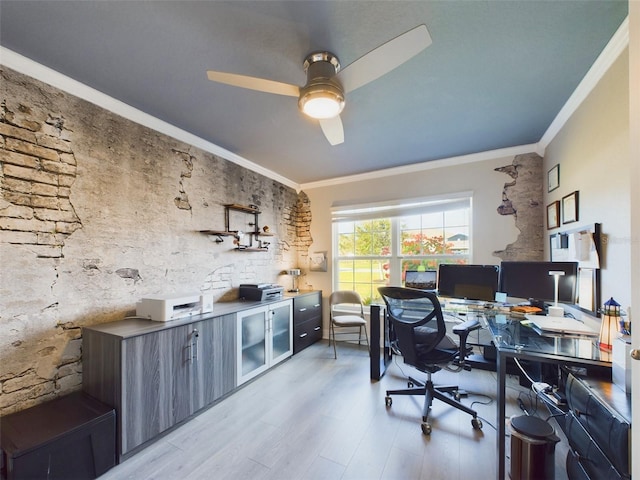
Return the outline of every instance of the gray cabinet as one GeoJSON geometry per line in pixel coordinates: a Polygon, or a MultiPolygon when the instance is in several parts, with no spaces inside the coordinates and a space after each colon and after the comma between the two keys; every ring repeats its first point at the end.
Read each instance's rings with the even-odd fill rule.
{"type": "Polygon", "coordinates": [[[186,418],[191,413],[190,400],[191,366],[189,360],[189,341],[191,328],[187,325],[150,334],[124,339],[120,345],[120,350],[122,361],[121,376],[121,389],[122,395],[116,406],[121,434],[121,453],[124,454],[186,418]]]}
{"type": "Polygon", "coordinates": [[[237,313],[237,339],[238,345],[237,368],[237,384],[239,385],[262,373],[272,366],[292,355],[292,305],[290,299],[242,311],[237,313]]]}
{"type": "Polygon", "coordinates": [[[193,325],[199,332],[195,345],[194,360],[196,367],[194,371],[195,379],[193,385],[192,410],[196,411],[212,403],[233,390],[236,385],[236,376],[235,372],[236,360],[235,331],[236,314],[229,314],[211,321],[203,321],[193,325]]]}
{"type": "Polygon", "coordinates": [[[124,460],[143,444],[210,404],[235,388],[236,371],[235,313],[172,326],[144,320],[126,320],[83,329],[83,389],[90,395],[116,408],[118,425],[118,460],[124,460]]]}

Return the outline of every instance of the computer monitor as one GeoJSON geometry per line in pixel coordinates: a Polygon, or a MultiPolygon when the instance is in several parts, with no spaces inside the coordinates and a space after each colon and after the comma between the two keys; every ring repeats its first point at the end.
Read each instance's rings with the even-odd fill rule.
{"type": "Polygon", "coordinates": [[[412,270],[407,270],[405,273],[405,287],[426,290],[435,290],[437,282],[437,270],[431,270],[420,271],[412,270]]]}
{"type": "Polygon", "coordinates": [[[440,263],[438,273],[438,295],[442,296],[466,299],[470,300],[493,301],[495,298],[495,294],[498,289],[499,267],[494,265],[443,264],[440,263]]]}
{"type": "Polygon", "coordinates": [[[569,304],[576,304],[576,290],[578,266],[578,262],[512,261],[501,262],[500,271],[500,291],[506,293],[508,297],[523,299],[533,299],[533,303],[550,302],[555,300],[555,277],[549,274],[550,271],[561,271],[565,274],[558,276],[558,302],[569,304]]]}

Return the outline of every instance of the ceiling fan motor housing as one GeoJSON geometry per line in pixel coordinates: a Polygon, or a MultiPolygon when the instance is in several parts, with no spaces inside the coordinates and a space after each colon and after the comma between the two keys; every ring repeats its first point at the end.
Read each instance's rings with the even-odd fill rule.
{"type": "Polygon", "coordinates": [[[305,86],[300,89],[299,102],[298,100],[299,109],[304,113],[315,118],[330,118],[339,115],[343,109],[345,104],[343,89],[339,82],[335,79],[335,75],[339,72],[340,66],[338,58],[334,55],[328,52],[314,52],[307,56],[303,65],[307,76],[307,82],[305,86]],[[321,102],[330,106],[329,110],[318,113],[311,111],[312,105],[316,102],[321,102]]]}

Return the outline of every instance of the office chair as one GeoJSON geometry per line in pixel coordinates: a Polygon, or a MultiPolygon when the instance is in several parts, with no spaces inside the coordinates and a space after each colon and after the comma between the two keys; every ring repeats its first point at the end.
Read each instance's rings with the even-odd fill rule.
{"type": "Polygon", "coordinates": [[[342,290],[333,292],[330,296],[329,302],[330,306],[330,335],[333,339],[334,356],[337,360],[336,341],[336,334],[335,329],[339,328],[358,327],[358,345],[361,345],[362,335],[362,329],[364,332],[367,346],[369,346],[363,303],[359,294],[356,291],[342,290]],[[348,305],[352,307],[359,305],[359,314],[347,313],[339,313],[339,305],[348,305]]]}
{"type": "Polygon", "coordinates": [[[425,435],[430,435],[432,428],[428,420],[428,416],[434,399],[439,400],[472,416],[471,426],[478,431],[482,428],[482,423],[474,410],[459,402],[459,390],[457,386],[435,386],[431,376],[443,368],[456,372],[471,369],[465,362],[465,357],[472,350],[466,346],[467,335],[472,331],[481,327],[477,320],[468,321],[453,328],[453,332],[459,336],[459,346],[447,336],[446,327],[439,301],[435,294],[426,291],[397,287],[379,287],[379,291],[385,303],[391,331],[392,348],[402,354],[405,363],[427,374],[427,380],[423,383],[408,377],[408,389],[396,390],[387,390],[385,400],[386,407],[392,407],[392,395],[424,395],[424,400],[421,429],[425,435]]]}

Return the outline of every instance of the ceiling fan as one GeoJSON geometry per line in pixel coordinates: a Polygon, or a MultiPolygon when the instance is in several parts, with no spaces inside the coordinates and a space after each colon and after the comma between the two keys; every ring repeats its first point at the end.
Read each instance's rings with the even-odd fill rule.
{"type": "Polygon", "coordinates": [[[318,119],[324,135],[332,146],[344,143],[344,132],[340,115],[345,105],[345,94],[350,92],[380,77],[396,68],[416,55],[432,43],[431,38],[425,25],[419,25],[369,52],[341,70],[338,56],[326,51],[314,52],[308,55],[303,65],[307,78],[306,84],[301,87],[295,85],[259,78],[230,73],[211,71],[207,72],[208,78],[213,81],[239,87],[287,96],[298,97],[298,108],[311,118],[318,119]]]}

